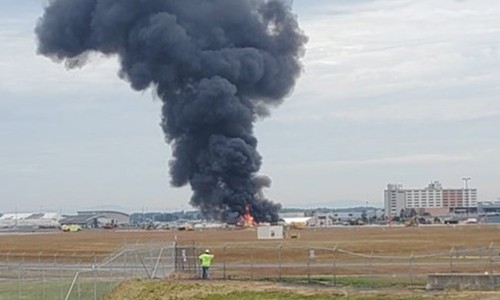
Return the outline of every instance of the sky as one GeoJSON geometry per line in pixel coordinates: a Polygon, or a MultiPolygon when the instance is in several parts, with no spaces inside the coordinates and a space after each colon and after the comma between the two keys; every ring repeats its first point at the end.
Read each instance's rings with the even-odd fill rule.
{"type": "MultiPolygon", "coordinates": [[[[399,183],[409,188],[422,188],[436,179],[446,188],[463,188],[463,176],[470,177],[469,186],[477,188],[479,201],[491,201],[500,197],[500,84],[500,0],[295,0],[293,7],[302,28],[309,38],[303,62],[304,70],[293,92],[281,106],[273,109],[271,116],[258,122],[255,129],[263,162],[261,173],[272,177],[272,187],[264,191],[268,198],[287,207],[316,207],[383,206],[383,191],[388,183],[399,183]]],[[[174,188],[169,185],[168,162],[172,154],[160,127],[160,102],[151,91],[135,92],[117,76],[118,66],[116,58],[96,56],[84,67],[68,71],[64,66],[36,54],[37,43],[33,30],[43,11],[45,0],[0,0],[0,212],[41,211],[70,212],[85,209],[119,209],[127,212],[189,210],[190,187],[174,188]]]]}

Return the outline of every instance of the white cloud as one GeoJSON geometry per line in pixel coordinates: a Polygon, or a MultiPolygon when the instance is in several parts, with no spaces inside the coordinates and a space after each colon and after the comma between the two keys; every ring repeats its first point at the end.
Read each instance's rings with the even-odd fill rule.
{"type": "Polygon", "coordinates": [[[473,162],[477,160],[476,155],[466,154],[415,154],[411,155],[388,157],[354,160],[343,160],[321,161],[313,161],[301,163],[283,165],[282,168],[301,169],[333,169],[343,167],[347,168],[352,167],[375,166],[410,166],[433,165],[455,163],[473,162]]]}
{"type": "Polygon", "coordinates": [[[456,121],[475,120],[494,117],[500,117],[500,108],[497,99],[490,99],[486,101],[474,101],[474,99],[466,99],[466,101],[461,101],[441,99],[426,99],[426,101],[422,101],[418,103],[399,103],[380,106],[370,109],[359,108],[335,111],[328,114],[326,118],[354,121],[388,121],[392,122],[397,121],[419,121],[423,122],[436,121],[456,121]]]}
{"type": "MultiPolygon", "coordinates": [[[[448,0],[442,1],[423,0],[419,1],[369,1],[354,5],[336,5],[334,1],[321,9],[325,12],[316,18],[307,19],[303,24],[310,36],[304,72],[291,104],[299,116],[292,116],[287,119],[304,119],[304,114],[315,114],[307,108],[319,106],[322,117],[337,116],[358,120],[369,115],[362,112],[366,110],[385,111],[390,107],[406,106],[408,120],[458,120],[497,115],[500,110],[500,101],[492,101],[498,94],[497,86],[500,75],[500,36],[500,2],[491,0],[460,2],[448,0]],[[447,96],[442,94],[459,94],[462,90],[477,91],[479,96],[466,98],[447,96]],[[463,116],[462,109],[466,102],[474,102],[472,116],[463,116]],[[425,104],[433,108],[436,113],[420,113],[425,104]],[[447,104],[434,106],[435,101],[447,104]],[[338,13],[330,16],[331,11],[338,13]]],[[[405,119],[404,114],[398,119],[405,119]]]]}
{"type": "Polygon", "coordinates": [[[95,54],[90,56],[89,63],[80,69],[68,70],[62,64],[58,64],[45,57],[36,55],[37,42],[34,33],[34,29],[38,16],[36,12],[26,13],[16,18],[10,18],[0,19],[0,61],[0,91],[7,93],[28,93],[36,95],[52,90],[60,93],[77,91],[83,87],[91,86],[96,90],[112,90],[121,85],[128,87],[117,75],[118,67],[117,59],[113,57],[105,57],[95,54]]]}

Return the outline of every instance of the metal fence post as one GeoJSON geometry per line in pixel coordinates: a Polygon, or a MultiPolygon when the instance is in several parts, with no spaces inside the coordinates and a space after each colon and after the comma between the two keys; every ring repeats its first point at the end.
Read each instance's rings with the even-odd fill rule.
{"type": "Polygon", "coordinates": [[[449,254],[449,273],[452,273],[453,271],[453,257],[454,247],[452,247],[449,254]]]}
{"type": "Polygon", "coordinates": [[[180,258],[179,260],[179,255],[177,244],[177,237],[175,234],[175,239],[173,243],[173,248],[174,266],[174,270],[176,271],[180,270],[184,270],[184,265],[183,260],[182,262],[180,258]]]}
{"type": "MultiPolygon", "coordinates": [[[[53,266],[52,271],[53,269],[53,272],[58,269],[56,269],[57,265],[57,254],[58,253],[54,254],[53,263],[52,261],[53,266]]],[[[56,282],[55,277],[53,281],[56,282]]]]}
{"type": "Polygon", "coordinates": [[[108,291],[110,294],[113,288],[113,273],[112,275],[113,270],[112,266],[112,262],[109,262],[108,265],[108,281],[109,279],[108,286],[108,291]]]}
{"type": "Polygon", "coordinates": [[[96,262],[97,264],[96,255],[94,251],[93,256],[93,263],[92,267],[93,271],[93,296],[94,300],[97,300],[97,269],[96,262]]]}
{"type": "Polygon", "coordinates": [[[332,270],[333,285],[335,286],[336,284],[336,257],[337,247],[336,245],[333,249],[332,253],[333,253],[332,270]]]}
{"type": "Polygon", "coordinates": [[[280,244],[278,247],[278,276],[280,282],[282,279],[282,252],[283,244],[280,244]]]}
{"type": "Polygon", "coordinates": [[[198,255],[198,251],[197,246],[195,241],[193,239],[193,250],[194,272],[199,276],[198,278],[202,277],[200,275],[200,273],[201,271],[199,267],[198,255]]]}
{"type": "Polygon", "coordinates": [[[254,278],[254,251],[255,249],[253,245],[252,244],[251,251],[251,270],[250,279],[253,280],[254,278]]]}
{"type": "Polygon", "coordinates": [[[124,255],[123,260],[123,276],[124,278],[122,279],[126,280],[127,278],[128,271],[127,266],[127,251],[125,250],[123,254],[124,255]]]}
{"type": "Polygon", "coordinates": [[[21,273],[21,262],[19,262],[18,265],[18,299],[20,300],[22,299],[21,292],[22,288],[21,273]]]}
{"type": "Polygon", "coordinates": [[[63,272],[62,269],[63,268],[62,263],[60,263],[58,264],[59,268],[59,277],[60,295],[60,299],[64,299],[64,283],[62,273],[63,272]]]}
{"type": "Polygon", "coordinates": [[[150,267],[152,271],[150,276],[151,278],[149,279],[153,279],[154,273],[154,263],[153,256],[154,258],[153,251],[153,245],[150,245],[149,250],[149,260],[152,262],[149,264],[147,264],[149,268],[150,267]]]}
{"type": "Polygon", "coordinates": [[[309,246],[307,256],[307,273],[308,283],[312,282],[311,281],[311,271],[310,267],[311,261],[311,249],[309,246]]]}
{"type": "Polygon", "coordinates": [[[81,298],[81,282],[80,278],[78,278],[77,287],[77,299],[80,300],[81,298]]]}
{"type": "Polygon", "coordinates": [[[412,252],[409,258],[409,273],[410,285],[413,285],[413,264],[414,252],[412,252]]]}
{"type": "Polygon", "coordinates": [[[490,243],[488,251],[489,263],[489,269],[490,275],[492,275],[494,270],[493,269],[493,250],[492,252],[494,243],[490,243]]]}
{"type": "Polygon", "coordinates": [[[227,244],[224,244],[223,249],[223,280],[226,280],[226,252],[227,244]]]}
{"type": "Polygon", "coordinates": [[[369,258],[369,274],[372,275],[373,273],[373,268],[372,264],[373,256],[373,252],[371,252],[369,258]]]}
{"type": "Polygon", "coordinates": [[[130,261],[130,266],[131,276],[132,278],[136,278],[137,276],[137,272],[136,270],[138,266],[138,262],[137,251],[135,250],[131,250],[130,253],[129,257],[130,261]]]}
{"type": "MultiPolygon", "coordinates": [[[[479,250],[479,260],[483,265],[484,267],[484,255],[483,251],[484,251],[483,247],[480,247],[479,250]]],[[[484,271],[486,271],[486,267],[485,266],[484,271]]]]}
{"type": "Polygon", "coordinates": [[[45,293],[44,276],[44,269],[41,260],[42,252],[39,252],[38,257],[38,264],[40,268],[39,270],[41,274],[42,292],[42,300],[45,300],[45,293]]]}
{"type": "MultiPolygon", "coordinates": [[[[176,271],[175,269],[176,257],[177,253],[175,248],[172,248],[171,250],[171,254],[170,259],[171,257],[171,263],[174,269],[171,271],[175,272],[176,271]]],[[[176,247],[176,242],[174,246],[176,247]]]]}

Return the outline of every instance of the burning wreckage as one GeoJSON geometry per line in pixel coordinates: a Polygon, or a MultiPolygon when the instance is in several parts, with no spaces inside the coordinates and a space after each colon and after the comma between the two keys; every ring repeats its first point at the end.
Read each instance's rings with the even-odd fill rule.
{"type": "Polygon", "coordinates": [[[256,120],[269,115],[269,108],[279,105],[291,91],[301,71],[300,61],[307,39],[300,28],[288,1],[276,0],[185,0],[51,0],[48,4],[35,29],[38,40],[38,53],[73,68],[83,66],[94,53],[118,57],[120,65],[118,76],[129,83],[134,90],[141,91],[151,88],[163,102],[161,126],[174,153],[170,165],[171,184],[176,187],[190,185],[193,192],[190,203],[209,218],[223,221],[236,212],[249,224],[256,222],[277,222],[280,205],[272,202],[262,196],[262,189],[270,185],[270,179],[258,175],[262,162],[253,128],[256,120]]]}

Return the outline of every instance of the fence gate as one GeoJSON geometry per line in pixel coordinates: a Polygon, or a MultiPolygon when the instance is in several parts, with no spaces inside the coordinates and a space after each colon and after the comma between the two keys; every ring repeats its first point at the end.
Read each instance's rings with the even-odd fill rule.
{"type": "Polygon", "coordinates": [[[175,270],[177,271],[189,273],[193,274],[197,274],[198,270],[198,252],[196,246],[175,246],[175,270]]]}

